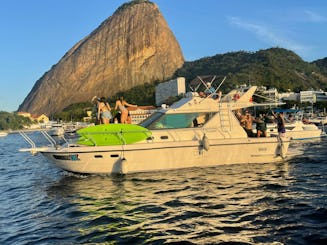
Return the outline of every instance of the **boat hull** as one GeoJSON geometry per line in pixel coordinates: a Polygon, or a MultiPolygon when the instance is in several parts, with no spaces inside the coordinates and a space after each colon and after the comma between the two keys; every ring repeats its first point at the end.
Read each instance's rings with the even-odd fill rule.
{"type": "Polygon", "coordinates": [[[304,131],[291,131],[287,132],[288,136],[293,140],[300,140],[315,139],[320,138],[322,137],[322,133],[321,130],[306,130],[304,131]]]}
{"type": "MultiPolygon", "coordinates": [[[[315,130],[286,130],[286,135],[292,140],[299,140],[316,139],[321,138],[323,135],[321,130],[319,129],[315,130]]],[[[274,130],[270,130],[269,134],[272,136],[277,136],[278,134],[277,129],[272,129],[274,130]]]]}
{"type": "Polygon", "coordinates": [[[289,140],[279,140],[276,138],[263,138],[232,139],[224,140],[212,140],[205,145],[201,142],[197,141],[191,141],[175,143],[145,143],[129,145],[115,146],[103,146],[95,148],[91,146],[81,147],[69,147],[56,150],[50,148],[40,152],[47,158],[58,167],[70,172],[94,174],[122,174],[140,172],[156,171],[198,167],[206,167],[227,164],[256,163],[262,163],[282,161],[287,151],[289,144],[289,140]]]}

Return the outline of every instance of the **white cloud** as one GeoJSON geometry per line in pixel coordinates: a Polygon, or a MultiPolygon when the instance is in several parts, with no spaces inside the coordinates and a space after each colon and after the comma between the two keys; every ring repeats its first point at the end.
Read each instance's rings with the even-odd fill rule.
{"type": "Polygon", "coordinates": [[[230,24],[247,31],[250,33],[254,34],[257,38],[263,41],[271,46],[276,46],[281,47],[292,50],[298,53],[305,54],[311,49],[310,47],[302,45],[286,37],[281,36],[281,35],[276,33],[270,28],[269,27],[262,24],[259,24],[247,22],[237,17],[229,17],[229,22],[230,24]]]}
{"type": "Polygon", "coordinates": [[[315,12],[309,10],[305,10],[307,11],[304,11],[304,15],[303,16],[304,20],[312,22],[326,22],[327,20],[327,18],[315,12]]]}

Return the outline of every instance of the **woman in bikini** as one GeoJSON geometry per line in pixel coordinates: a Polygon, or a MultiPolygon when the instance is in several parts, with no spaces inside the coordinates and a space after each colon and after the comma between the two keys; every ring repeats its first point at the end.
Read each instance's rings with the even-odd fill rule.
{"type": "Polygon", "coordinates": [[[120,113],[121,113],[120,122],[125,124],[126,122],[127,124],[128,111],[126,107],[126,106],[137,107],[137,105],[130,104],[126,102],[122,96],[120,98],[116,100],[115,110],[119,109],[120,113]]]}
{"type": "Polygon", "coordinates": [[[105,97],[101,97],[101,98],[98,102],[98,120],[103,124],[109,124],[112,117],[111,110],[111,108],[109,104],[106,100],[105,97]]]}

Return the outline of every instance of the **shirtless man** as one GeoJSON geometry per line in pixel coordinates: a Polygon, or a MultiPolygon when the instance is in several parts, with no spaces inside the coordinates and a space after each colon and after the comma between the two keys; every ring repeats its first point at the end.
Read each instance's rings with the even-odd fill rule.
{"type": "Polygon", "coordinates": [[[252,125],[254,120],[253,118],[247,110],[245,113],[245,115],[243,115],[240,122],[241,122],[241,124],[244,128],[249,138],[250,137],[254,137],[254,134],[252,130],[252,125]]]}

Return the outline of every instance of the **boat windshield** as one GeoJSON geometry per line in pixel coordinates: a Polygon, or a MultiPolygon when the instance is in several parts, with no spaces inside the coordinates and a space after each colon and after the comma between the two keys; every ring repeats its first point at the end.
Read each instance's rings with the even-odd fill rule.
{"type": "Polygon", "coordinates": [[[214,114],[215,113],[209,112],[189,113],[169,114],[165,114],[161,112],[156,112],[149,117],[140,124],[142,126],[151,130],[155,129],[172,128],[187,128],[200,127],[204,125],[214,114]]]}

